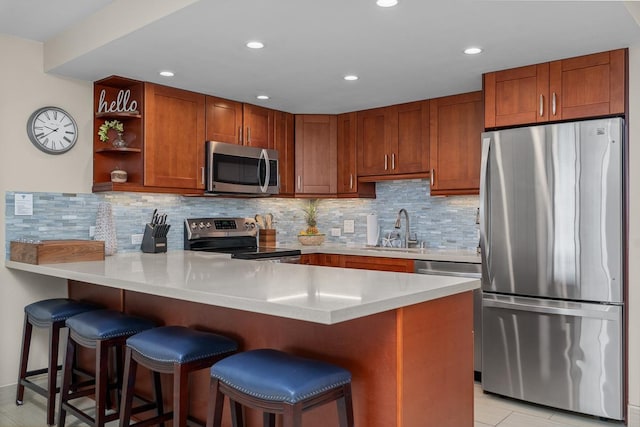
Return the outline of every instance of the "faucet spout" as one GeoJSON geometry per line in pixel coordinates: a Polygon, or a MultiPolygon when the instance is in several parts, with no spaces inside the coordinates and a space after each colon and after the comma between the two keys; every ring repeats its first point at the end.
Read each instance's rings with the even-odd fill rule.
{"type": "Polygon", "coordinates": [[[403,243],[404,248],[409,248],[410,232],[410,224],[408,212],[403,208],[398,212],[395,224],[395,229],[401,229],[401,223],[402,215],[403,213],[406,221],[405,230],[405,237],[403,243]]]}

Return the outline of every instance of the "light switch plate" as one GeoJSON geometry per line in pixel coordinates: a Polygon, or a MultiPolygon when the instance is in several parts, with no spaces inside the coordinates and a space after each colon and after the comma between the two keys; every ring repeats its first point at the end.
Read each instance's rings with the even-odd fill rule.
{"type": "Polygon", "coordinates": [[[338,228],[331,228],[331,236],[337,237],[341,236],[341,230],[338,226],[338,228]]]}
{"type": "Polygon", "coordinates": [[[131,244],[135,245],[137,244],[141,244],[143,239],[144,234],[132,234],[131,237],[131,244]]]}
{"type": "Polygon", "coordinates": [[[344,220],[343,226],[345,235],[347,233],[354,233],[355,231],[355,221],[353,220],[344,220]]]}
{"type": "Polygon", "coordinates": [[[93,226],[89,226],[89,238],[94,238],[95,236],[95,228],[97,227],[93,226]]]}

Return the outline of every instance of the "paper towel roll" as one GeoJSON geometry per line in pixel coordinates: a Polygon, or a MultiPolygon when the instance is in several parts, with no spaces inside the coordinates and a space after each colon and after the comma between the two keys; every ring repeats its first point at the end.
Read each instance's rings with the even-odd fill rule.
{"type": "Polygon", "coordinates": [[[379,236],[379,230],[378,219],[376,214],[367,214],[367,245],[374,246],[378,244],[379,236]]]}

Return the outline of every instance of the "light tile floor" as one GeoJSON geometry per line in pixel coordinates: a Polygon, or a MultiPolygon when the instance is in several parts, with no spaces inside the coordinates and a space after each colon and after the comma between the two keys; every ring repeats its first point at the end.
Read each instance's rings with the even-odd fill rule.
{"type": "Polygon", "coordinates": [[[475,427],[487,427],[491,426],[508,427],[594,427],[598,426],[607,427],[620,427],[625,423],[601,420],[594,417],[584,416],[526,403],[490,394],[483,393],[480,384],[476,383],[474,391],[475,403],[474,409],[475,427]]]}
{"type": "MultiPolygon", "coordinates": [[[[493,395],[483,393],[479,384],[475,384],[475,420],[474,427],[487,427],[492,426],[507,427],[621,427],[623,423],[610,422],[591,417],[577,415],[564,412],[527,404],[493,395]]],[[[0,427],[46,427],[45,417],[46,405],[45,399],[29,390],[25,391],[24,406],[15,406],[15,386],[0,387],[0,427]]],[[[86,425],[69,414],[66,424],[67,427],[77,427],[86,425]]],[[[80,406],[84,408],[91,407],[92,401],[87,399],[87,404],[80,406]]],[[[107,425],[110,427],[116,427],[119,423],[115,421],[107,425]]]]}

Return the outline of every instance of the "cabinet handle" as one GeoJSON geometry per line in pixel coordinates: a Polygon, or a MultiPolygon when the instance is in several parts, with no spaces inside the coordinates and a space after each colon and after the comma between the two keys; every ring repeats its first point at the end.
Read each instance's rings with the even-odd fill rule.
{"type": "Polygon", "coordinates": [[[302,176],[298,175],[297,180],[297,186],[298,190],[301,190],[301,177],[302,176]]]}
{"type": "Polygon", "coordinates": [[[395,170],[395,153],[392,153],[392,170],[395,170]]]}
{"type": "Polygon", "coordinates": [[[431,169],[430,174],[430,187],[433,187],[434,183],[435,169],[431,169]]]}
{"type": "Polygon", "coordinates": [[[251,140],[250,127],[247,127],[247,145],[250,145],[251,144],[251,140]]]}
{"type": "Polygon", "coordinates": [[[552,95],[552,113],[555,117],[556,113],[556,95],[555,91],[552,95]]]}
{"type": "Polygon", "coordinates": [[[350,189],[353,189],[353,174],[350,174],[350,189]]]}
{"type": "Polygon", "coordinates": [[[542,117],[544,113],[544,98],[543,94],[540,94],[539,97],[539,116],[542,117]]]}
{"type": "Polygon", "coordinates": [[[388,170],[388,155],[385,154],[384,159],[384,170],[388,170]]]}
{"type": "Polygon", "coordinates": [[[201,182],[203,186],[205,183],[205,168],[203,167],[201,167],[201,182]]]}
{"type": "Polygon", "coordinates": [[[239,128],[239,144],[242,145],[243,143],[243,129],[241,125],[239,128]]]}

